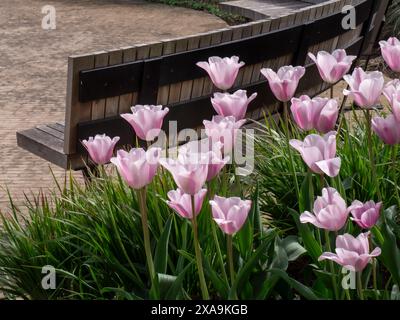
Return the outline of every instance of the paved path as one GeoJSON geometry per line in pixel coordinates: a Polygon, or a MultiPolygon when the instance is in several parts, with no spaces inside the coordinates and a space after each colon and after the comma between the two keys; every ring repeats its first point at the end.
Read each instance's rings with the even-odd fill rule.
{"type": "MultiPolygon", "coordinates": [[[[14,198],[20,201],[23,197],[23,192],[37,192],[42,188],[47,189],[53,186],[48,163],[16,146],[15,132],[38,124],[59,121],[63,121],[65,103],[67,60],[68,55],[116,48],[160,39],[186,35],[226,27],[225,23],[214,16],[201,12],[155,4],[150,4],[143,1],[121,0],[0,0],[0,187],[0,210],[4,210],[8,205],[6,193],[3,188],[7,186],[14,198]],[[41,28],[42,13],[41,8],[49,3],[56,8],[57,30],[46,31],[41,28]]],[[[62,180],[64,171],[52,166],[57,177],[62,180]]]]}

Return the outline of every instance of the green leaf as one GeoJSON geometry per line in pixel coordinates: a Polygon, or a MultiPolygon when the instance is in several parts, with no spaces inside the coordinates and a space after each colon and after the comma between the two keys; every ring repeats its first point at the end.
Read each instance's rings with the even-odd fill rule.
{"type": "MultiPolygon", "coordinates": [[[[388,269],[397,284],[400,285],[400,251],[397,245],[397,240],[392,228],[389,226],[389,222],[385,220],[388,220],[392,217],[396,217],[393,211],[397,210],[395,206],[394,206],[384,211],[385,218],[380,228],[381,238],[377,236],[375,237],[382,251],[381,255],[378,257],[388,269]],[[383,242],[381,241],[383,237],[383,242]]],[[[377,234],[377,229],[372,229],[374,235],[377,234]]]]}
{"type": "Polygon", "coordinates": [[[169,300],[174,299],[178,299],[180,298],[180,294],[183,288],[182,284],[187,272],[189,269],[193,264],[194,263],[190,263],[185,266],[185,267],[176,279],[169,289],[165,296],[165,299],[169,300]]]}
{"type": "Polygon", "coordinates": [[[160,297],[161,299],[166,296],[166,295],[172,287],[175,282],[177,278],[176,276],[172,276],[172,275],[158,273],[157,275],[158,277],[158,286],[160,297]]]}
{"type": "Polygon", "coordinates": [[[249,219],[247,219],[244,225],[240,231],[236,234],[236,241],[239,247],[240,255],[244,258],[242,259],[246,259],[248,255],[252,250],[253,240],[253,229],[249,219]]]}
{"type": "Polygon", "coordinates": [[[172,216],[170,216],[167,221],[157,244],[154,261],[155,269],[156,272],[161,274],[165,274],[167,271],[168,249],[169,239],[171,230],[172,220],[172,216]]]}
{"type": "Polygon", "coordinates": [[[267,271],[273,274],[277,275],[284,280],[294,289],[303,297],[309,300],[318,300],[318,298],[314,291],[310,288],[290,277],[289,276],[286,272],[279,269],[271,269],[267,271]]]}
{"type": "Polygon", "coordinates": [[[312,209],[314,200],[314,191],[312,179],[312,175],[311,171],[308,171],[306,177],[303,182],[301,187],[300,192],[299,206],[300,212],[309,211],[312,209]]]}
{"type": "Polygon", "coordinates": [[[322,253],[322,249],[317,240],[315,239],[313,234],[308,225],[306,224],[301,223],[299,219],[299,215],[296,211],[292,210],[290,210],[290,212],[292,216],[295,221],[304,245],[304,246],[308,253],[317,265],[319,265],[320,264],[318,260],[322,253]]]}
{"type": "Polygon", "coordinates": [[[285,270],[287,269],[289,261],[288,262],[288,257],[286,252],[282,245],[282,240],[278,237],[276,237],[274,247],[274,256],[273,260],[271,264],[271,268],[275,268],[285,270]]]}
{"type": "Polygon", "coordinates": [[[298,241],[298,237],[294,235],[292,235],[285,238],[281,241],[281,245],[284,249],[285,250],[287,255],[288,261],[293,261],[297,260],[300,256],[307,252],[307,251],[304,247],[300,245],[298,241]]]}
{"type": "Polygon", "coordinates": [[[262,243],[250,257],[243,266],[238,272],[234,283],[231,289],[229,294],[229,298],[235,297],[238,288],[240,291],[244,284],[248,280],[254,269],[259,262],[261,257],[265,253],[268,246],[271,245],[271,241],[275,235],[275,232],[271,232],[268,237],[264,238],[262,243]]]}
{"type": "Polygon", "coordinates": [[[222,279],[210,264],[207,257],[203,255],[203,259],[204,271],[205,271],[206,277],[210,279],[214,287],[219,294],[223,299],[227,299],[229,290],[228,288],[228,284],[223,281],[222,279]]]}
{"type": "Polygon", "coordinates": [[[186,259],[190,261],[190,262],[194,262],[195,261],[195,257],[191,254],[184,250],[178,250],[178,253],[186,259]]]}
{"type": "Polygon", "coordinates": [[[254,194],[252,200],[253,203],[252,208],[250,214],[253,227],[253,232],[256,236],[257,234],[256,241],[256,246],[260,245],[260,241],[263,237],[263,229],[261,220],[261,216],[259,202],[259,184],[257,179],[255,194],[254,192],[254,194]]]}
{"type": "Polygon", "coordinates": [[[257,296],[256,300],[263,300],[267,299],[275,286],[278,282],[280,278],[280,277],[276,275],[273,275],[266,278],[261,287],[261,289],[257,296]]]}

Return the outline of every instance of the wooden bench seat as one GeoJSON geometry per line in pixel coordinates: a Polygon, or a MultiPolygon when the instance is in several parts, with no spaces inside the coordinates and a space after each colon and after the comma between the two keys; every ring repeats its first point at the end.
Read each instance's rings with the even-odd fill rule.
{"type": "Polygon", "coordinates": [[[67,155],[64,151],[64,136],[65,124],[57,122],[55,123],[44,125],[40,125],[34,128],[17,132],[17,142],[20,147],[44,159],[65,169],[79,170],[83,168],[83,163],[77,159],[77,157],[73,155],[67,155]]]}
{"type": "Polygon", "coordinates": [[[134,144],[135,138],[133,130],[119,115],[128,112],[133,104],[160,104],[169,108],[163,129],[168,133],[168,121],[178,121],[178,130],[201,127],[203,119],[210,119],[215,113],[210,102],[210,97],[215,89],[206,73],[196,66],[196,62],[205,60],[212,55],[225,56],[238,55],[246,64],[240,71],[233,89],[246,89],[249,94],[257,92],[258,96],[250,105],[246,117],[255,120],[261,119],[266,112],[280,111],[281,106],[274,98],[265,78],[260,74],[260,69],[267,67],[275,70],[284,65],[305,65],[306,73],[300,84],[297,94],[316,95],[330,87],[321,80],[315,65],[307,56],[308,52],[316,53],[321,50],[332,51],[338,48],[346,49],[350,55],[362,56],[375,43],[389,0],[331,0],[323,4],[302,8],[285,16],[274,19],[266,19],[203,34],[78,56],[69,57],[68,66],[67,95],[65,125],[61,123],[43,125],[16,133],[19,146],[65,169],[81,170],[87,162],[88,156],[80,141],[96,134],[104,134],[121,137],[117,147],[124,147],[134,144]],[[356,11],[356,29],[344,30],[341,25],[345,14],[341,12],[343,5],[352,4],[356,11]]]}

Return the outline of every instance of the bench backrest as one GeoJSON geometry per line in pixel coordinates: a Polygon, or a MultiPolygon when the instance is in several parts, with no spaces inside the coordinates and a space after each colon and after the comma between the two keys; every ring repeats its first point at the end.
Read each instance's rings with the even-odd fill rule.
{"type": "Polygon", "coordinates": [[[121,136],[120,145],[132,144],[135,140],[133,130],[119,115],[130,111],[130,107],[135,104],[160,104],[170,107],[165,123],[169,120],[177,120],[179,128],[195,128],[201,125],[203,119],[210,119],[214,113],[209,99],[214,89],[206,73],[194,64],[199,61],[203,61],[212,55],[225,56],[238,55],[247,65],[241,69],[234,87],[247,89],[249,93],[258,92],[258,98],[251,104],[247,117],[258,120],[265,110],[277,110],[280,106],[275,100],[260,72],[260,68],[267,67],[274,69],[287,64],[305,65],[308,69],[299,91],[313,96],[326,89],[318,74],[316,68],[307,57],[307,53],[322,50],[331,51],[337,48],[347,49],[350,54],[360,55],[375,30],[373,16],[377,17],[376,11],[383,10],[379,0],[334,0],[300,10],[294,14],[273,20],[264,20],[193,36],[119,49],[114,51],[102,52],[81,56],[73,56],[69,58],[65,137],[65,154],[85,154],[79,141],[99,133],[105,133],[111,136],[121,136]],[[345,4],[355,5],[357,26],[354,30],[345,30],[341,26],[344,15],[341,11],[345,4]]]}

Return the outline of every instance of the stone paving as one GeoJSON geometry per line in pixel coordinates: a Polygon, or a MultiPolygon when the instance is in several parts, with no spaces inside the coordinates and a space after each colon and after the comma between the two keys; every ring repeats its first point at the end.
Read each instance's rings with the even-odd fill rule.
{"type": "MultiPolygon", "coordinates": [[[[8,202],[5,188],[9,189],[14,199],[20,203],[25,193],[38,193],[40,189],[47,190],[54,187],[49,163],[17,147],[15,131],[29,128],[39,124],[64,120],[67,60],[68,55],[111,49],[151,41],[209,31],[214,29],[226,27],[225,22],[209,14],[192,10],[148,3],[143,1],[120,0],[0,0],[0,7],[0,210],[7,210],[8,202]],[[42,7],[50,4],[56,8],[56,30],[43,30],[41,26],[44,15],[41,11],[42,7]]],[[[54,166],[50,166],[58,179],[64,180],[64,171],[54,166]]]]}

